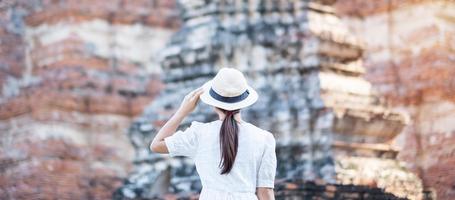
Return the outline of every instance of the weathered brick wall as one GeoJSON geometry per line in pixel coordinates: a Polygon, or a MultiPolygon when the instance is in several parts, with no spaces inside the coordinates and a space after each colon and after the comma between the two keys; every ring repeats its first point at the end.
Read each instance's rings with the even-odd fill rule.
{"type": "Polygon", "coordinates": [[[113,1],[72,0],[62,1],[0,1],[0,93],[0,199],[110,199],[114,190],[119,187],[130,169],[135,153],[125,133],[133,117],[142,112],[144,106],[150,102],[162,87],[159,75],[158,53],[179,23],[174,2],[165,0],[113,1]]]}
{"type": "Polygon", "coordinates": [[[455,3],[451,1],[385,1],[377,1],[339,0],[337,4],[337,9],[351,29],[365,44],[366,51],[364,57],[365,65],[367,69],[366,78],[373,83],[374,87],[395,107],[411,114],[411,122],[400,136],[396,139],[395,144],[401,148],[399,159],[409,162],[409,167],[420,175],[427,189],[435,188],[439,199],[453,199],[455,195],[455,170],[454,166],[455,158],[455,91],[455,61],[453,57],[455,48],[455,35],[454,20],[455,3]]]}

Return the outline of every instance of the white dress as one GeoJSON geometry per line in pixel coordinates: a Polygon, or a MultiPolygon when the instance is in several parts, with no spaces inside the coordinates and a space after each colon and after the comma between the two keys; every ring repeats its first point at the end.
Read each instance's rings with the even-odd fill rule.
{"type": "Polygon", "coordinates": [[[193,158],[196,168],[201,180],[202,188],[199,199],[202,200],[257,200],[255,193],[256,187],[264,187],[273,188],[276,171],[276,167],[275,138],[271,133],[246,122],[239,123],[239,139],[237,155],[230,173],[221,175],[219,165],[221,154],[220,155],[219,133],[222,122],[220,119],[209,123],[192,122],[190,127],[183,131],[179,130],[174,134],[164,139],[171,157],[178,156],[187,156],[193,158]]]}

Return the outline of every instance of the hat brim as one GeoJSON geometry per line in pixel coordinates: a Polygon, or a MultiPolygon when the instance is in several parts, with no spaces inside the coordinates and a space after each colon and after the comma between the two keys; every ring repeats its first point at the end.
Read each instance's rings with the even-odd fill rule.
{"type": "Polygon", "coordinates": [[[203,102],[209,105],[224,109],[225,110],[234,110],[244,108],[253,104],[257,101],[258,97],[258,96],[257,92],[252,88],[253,87],[247,86],[249,93],[248,97],[241,101],[234,103],[228,103],[220,101],[215,99],[209,94],[209,90],[210,90],[212,85],[212,81],[211,80],[207,82],[202,86],[202,87],[204,91],[201,95],[200,98],[203,102]]]}

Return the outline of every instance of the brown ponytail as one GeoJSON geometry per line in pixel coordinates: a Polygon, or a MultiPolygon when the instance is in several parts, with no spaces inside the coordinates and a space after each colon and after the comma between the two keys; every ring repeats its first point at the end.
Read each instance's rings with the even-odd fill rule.
{"type": "Polygon", "coordinates": [[[226,174],[230,172],[233,166],[236,157],[238,146],[238,134],[239,130],[238,125],[234,117],[235,114],[239,113],[239,110],[234,110],[230,111],[219,108],[218,109],[222,111],[225,115],[220,131],[220,141],[221,159],[219,165],[222,169],[221,174],[226,174]]]}

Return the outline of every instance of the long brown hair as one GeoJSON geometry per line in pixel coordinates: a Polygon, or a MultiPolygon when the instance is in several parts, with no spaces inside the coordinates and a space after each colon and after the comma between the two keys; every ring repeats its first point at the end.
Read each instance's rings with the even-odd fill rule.
{"type": "Polygon", "coordinates": [[[230,172],[233,166],[236,157],[238,146],[238,136],[239,128],[237,123],[233,116],[238,113],[239,113],[239,109],[230,111],[219,108],[216,108],[222,111],[226,115],[222,123],[220,131],[220,141],[221,159],[219,165],[222,169],[221,174],[226,174],[230,172]]]}

